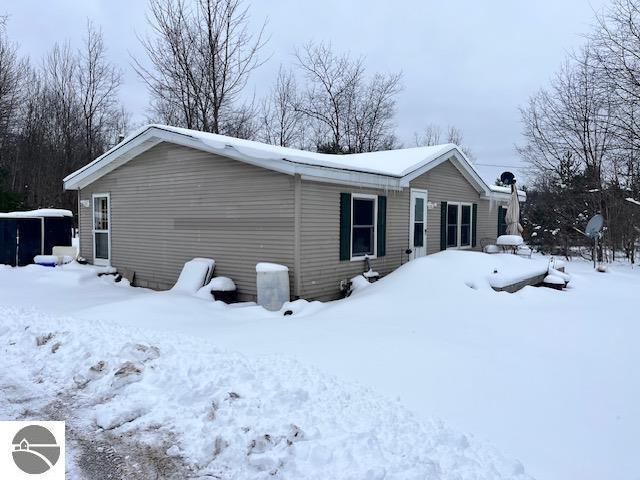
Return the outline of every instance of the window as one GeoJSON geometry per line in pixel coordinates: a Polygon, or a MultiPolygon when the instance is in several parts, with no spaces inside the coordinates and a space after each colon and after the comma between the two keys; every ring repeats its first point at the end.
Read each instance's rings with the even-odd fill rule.
{"type": "Polygon", "coordinates": [[[472,240],[472,205],[465,203],[447,203],[447,248],[466,248],[471,246],[472,240]]]}
{"type": "Polygon", "coordinates": [[[93,198],[94,204],[94,230],[108,230],[108,198],[105,196],[96,196],[93,198]]]}
{"type": "Polygon", "coordinates": [[[415,199],[414,222],[414,247],[423,247],[424,245],[424,198],[416,197],[415,199]]]}
{"type": "Polygon", "coordinates": [[[498,208],[498,236],[503,235],[505,235],[507,231],[506,214],[507,208],[500,206],[498,208]]]}
{"type": "Polygon", "coordinates": [[[458,247],[458,213],[459,205],[449,203],[447,207],[448,208],[447,217],[447,247],[458,247]]]}
{"type": "Polygon", "coordinates": [[[352,234],[351,257],[354,258],[364,257],[366,255],[375,256],[376,246],[376,229],[377,207],[376,196],[372,195],[352,194],[352,234]]]}
{"type": "Polygon", "coordinates": [[[471,205],[461,205],[461,212],[460,235],[460,246],[464,247],[471,245],[471,205]]]}
{"type": "Polygon", "coordinates": [[[109,206],[110,198],[109,194],[93,194],[93,248],[94,264],[99,265],[109,265],[110,259],[110,204],[109,206]]]}

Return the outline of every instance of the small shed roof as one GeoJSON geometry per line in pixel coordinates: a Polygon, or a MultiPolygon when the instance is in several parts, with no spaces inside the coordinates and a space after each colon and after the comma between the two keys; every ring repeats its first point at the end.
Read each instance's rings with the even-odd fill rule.
{"type": "Polygon", "coordinates": [[[0,213],[0,218],[22,218],[45,217],[72,217],[73,215],[71,211],[64,209],[56,209],[49,208],[45,209],[39,209],[28,211],[20,211],[5,213],[0,213]]]}

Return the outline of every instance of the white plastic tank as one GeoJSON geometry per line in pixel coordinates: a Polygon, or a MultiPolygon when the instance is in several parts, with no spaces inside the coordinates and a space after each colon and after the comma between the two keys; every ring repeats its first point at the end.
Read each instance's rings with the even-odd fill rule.
{"type": "Polygon", "coordinates": [[[281,309],[282,305],[290,300],[289,278],[288,267],[278,264],[262,262],[256,265],[257,283],[257,302],[266,309],[272,311],[277,311],[281,309]]]}

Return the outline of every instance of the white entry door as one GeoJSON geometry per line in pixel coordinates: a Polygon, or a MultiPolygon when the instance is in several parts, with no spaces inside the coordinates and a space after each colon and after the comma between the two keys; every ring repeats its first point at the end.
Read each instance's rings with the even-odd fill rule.
{"type": "Polygon", "coordinates": [[[410,225],[409,226],[410,249],[412,250],[411,259],[417,258],[426,255],[427,237],[427,190],[411,189],[410,225]]]}
{"type": "Polygon", "coordinates": [[[111,248],[110,227],[110,195],[107,193],[103,194],[93,194],[93,247],[94,265],[110,266],[110,252],[111,248]]]}

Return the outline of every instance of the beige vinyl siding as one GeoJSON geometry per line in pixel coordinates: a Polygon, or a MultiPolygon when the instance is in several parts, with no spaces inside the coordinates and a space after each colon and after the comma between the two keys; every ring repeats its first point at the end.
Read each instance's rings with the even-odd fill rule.
{"type": "Polygon", "coordinates": [[[485,210],[479,193],[454,164],[457,160],[451,158],[410,182],[411,188],[426,189],[428,193],[428,202],[434,207],[427,210],[427,255],[440,251],[440,234],[441,212],[440,205],[442,201],[451,202],[466,202],[478,204],[478,240],[476,249],[480,249],[480,225],[484,224],[485,210]]]}
{"type": "MultiPolygon", "coordinates": [[[[136,285],[160,289],[170,288],[175,282],[184,263],[195,257],[210,257],[216,260],[215,275],[228,276],[236,282],[241,298],[252,299],[256,296],[255,277],[255,264],[261,261],[276,262],[290,267],[290,282],[293,288],[294,202],[293,177],[186,147],[163,143],[151,149],[99,179],[81,191],[81,199],[91,201],[92,193],[111,193],[111,261],[115,267],[135,270],[136,285]]],[[[81,254],[92,261],[93,255],[92,230],[92,207],[80,207],[81,254]]]]}
{"type": "Polygon", "coordinates": [[[481,200],[478,207],[478,234],[477,238],[479,247],[481,243],[486,245],[487,244],[494,243],[497,237],[498,217],[498,207],[501,206],[506,208],[508,203],[503,201],[499,202],[497,201],[481,200]]]}
{"type": "Polygon", "coordinates": [[[401,264],[401,256],[408,246],[409,193],[406,189],[401,192],[355,188],[351,186],[302,181],[301,230],[301,280],[303,298],[326,300],[338,298],[340,294],[339,287],[340,280],[348,280],[356,275],[364,272],[364,261],[339,261],[340,213],[340,193],[362,193],[387,196],[386,256],[371,260],[372,269],[385,276],[401,264]]]}
{"type": "MultiPolygon", "coordinates": [[[[260,261],[280,263],[290,267],[291,293],[307,299],[331,300],[340,297],[339,283],[365,271],[363,261],[339,261],[340,224],[340,194],[344,192],[387,195],[386,256],[371,260],[372,268],[384,276],[408,260],[404,252],[409,246],[410,188],[397,192],[310,181],[249,165],[238,161],[183,147],[164,143],[153,148],[106,175],[81,191],[80,198],[91,203],[92,193],[111,193],[112,265],[135,271],[137,285],[166,290],[175,283],[184,262],[199,256],[215,258],[217,275],[229,276],[236,282],[242,299],[255,299],[255,264],[260,261]],[[296,217],[300,229],[298,241],[295,234],[296,217]],[[299,274],[299,293],[295,287],[295,274],[299,274]]],[[[440,251],[440,201],[478,203],[477,249],[482,239],[496,237],[498,203],[480,199],[480,195],[451,160],[444,162],[411,182],[411,188],[427,189],[430,207],[427,211],[427,254],[440,251]]],[[[91,207],[80,207],[81,254],[91,261],[93,255],[91,207]]]]}
{"type": "MultiPolygon", "coordinates": [[[[409,246],[410,189],[406,188],[402,192],[355,188],[350,186],[302,181],[301,230],[301,280],[303,298],[326,300],[339,298],[339,281],[349,279],[364,271],[362,261],[339,261],[339,236],[340,192],[387,195],[387,237],[386,256],[371,260],[372,268],[382,275],[386,275],[407,261],[405,251],[409,246]]],[[[497,204],[480,199],[480,194],[454,164],[455,159],[443,163],[413,180],[409,186],[428,191],[428,202],[433,205],[427,212],[427,254],[440,252],[440,201],[478,203],[477,236],[476,250],[480,250],[480,239],[487,237],[495,238],[497,227],[497,204]]]]}

